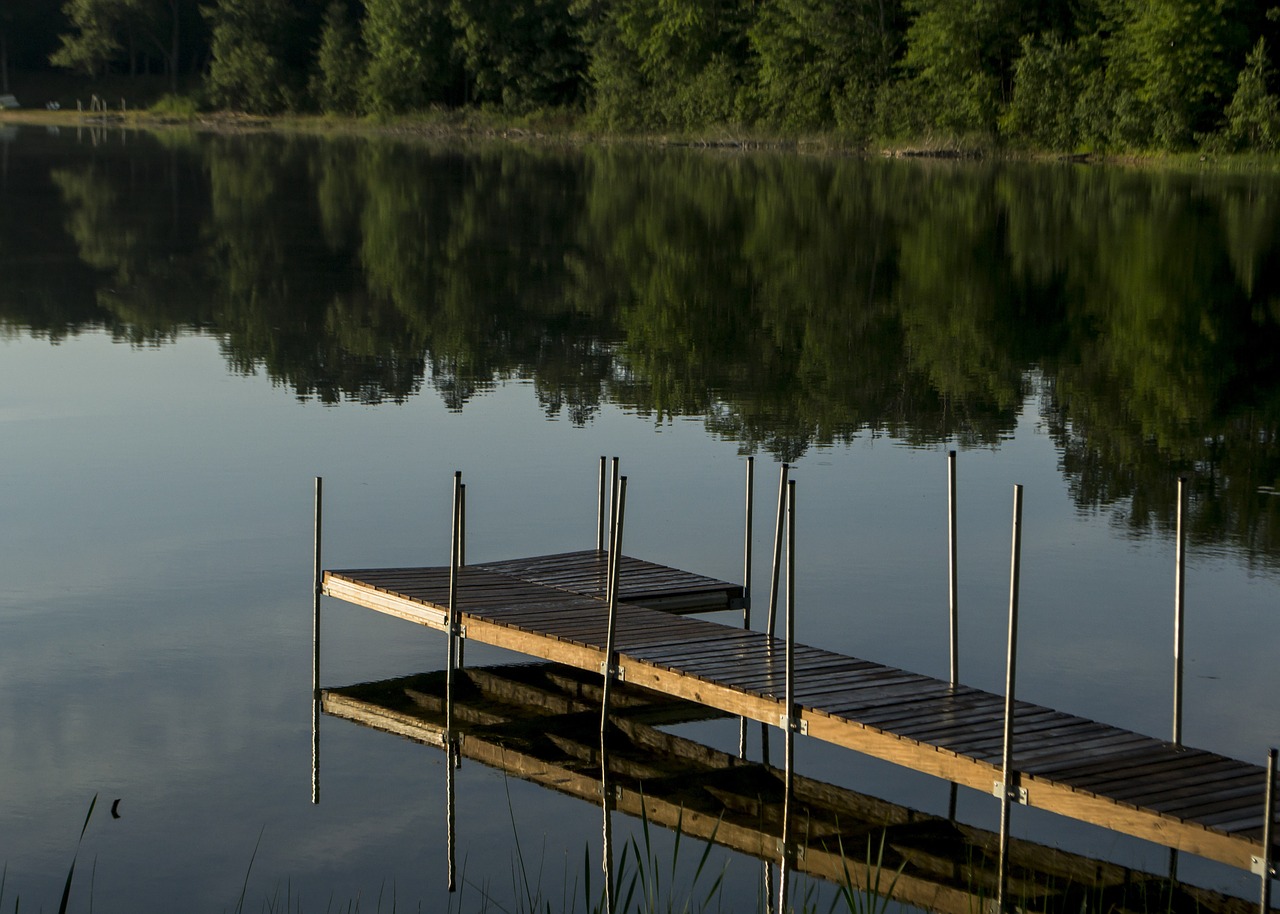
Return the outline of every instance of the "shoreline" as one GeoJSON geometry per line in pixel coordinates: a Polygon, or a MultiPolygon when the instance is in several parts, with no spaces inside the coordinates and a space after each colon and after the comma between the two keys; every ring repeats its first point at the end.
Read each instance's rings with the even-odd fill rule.
{"type": "Polygon", "coordinates": [[[515,119],[476,110],[438,111],[385,119],[349,116],[296,114],[260,115],[223,111],[177,116],[144,109],[98,112],[24,108],[0,110],[0,125],[71,128],[116,127],[153,132],[184,130],[223,135],[270,133],[330,137],[512,142],[579,148],[589,146],[621,146],[754,153],[759,152],[835,158],[883,158],[963,164],[982,162],[1017,162],[1085,166],[1106,165],[1181,173],[1280,174],[1280,155],[1210,153],[1198,150],[1178,153],[1122,153],[1066,152],[1004,148],[990,144],[922,140],[859,145],[834,135],[780,136],[719,128],[702,133],[602,133],[568,121],[572,116],[559,111],[515,119]]]}

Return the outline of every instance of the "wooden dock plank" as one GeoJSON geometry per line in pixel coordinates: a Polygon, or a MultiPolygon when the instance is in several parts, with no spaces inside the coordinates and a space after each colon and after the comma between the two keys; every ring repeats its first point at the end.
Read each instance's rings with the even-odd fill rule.
{"type": "MultiPolygon", "coordinates": [[[[1260,849],[1261,807],[1252,801],[1261,791],[1262,769],[1197,750],[1182,750],[1161,741],[1025,702],[1016,703],[1014,759],[1033,805],[1244,868],[1260,849]]],[[[1003,745],[1003,697],[813,647],[795,646],[798,711],[811,736],[989,792],[1003,745]]],[[[616,642],[625,681],[774,725],[783,709],[784,645],[761,633],[690,616],[675,616],[641,604],[675,596],[688,605],[725,608],[741,596],[741,587],[624,557],[616,642]]],[[[458,575],[458,605],[468,639],[598,672],[606,635],[601,555],[595,551],[467,566],[458,575]]],[[[448,568],[401,568],[326,572],[322,583],[326,594],[434,628],[443,628],[448,597],[448,568]]]]}

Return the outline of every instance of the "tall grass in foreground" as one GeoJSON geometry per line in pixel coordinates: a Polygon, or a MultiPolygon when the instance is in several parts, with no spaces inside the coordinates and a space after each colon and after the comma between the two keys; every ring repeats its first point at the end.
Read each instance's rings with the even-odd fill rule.
{"type": "MultiPolygon", "coordinates": [[[[682,815],[673,829],[674,843],[669,852],[656,847],[648,816],[640,816],[640,831],[624,840],[614,879],[614,914],[706,914],[739,909],[726,895],[729,860],[716,872],[710,867],[717,829],[701,841],[690,877],[680,877],[688,845],[682,815]]],[[[499,900],[487,885],[469,880],[464,866],[458,892],[450,896],[445,910],[451,914],[608,914],[609,906],[603,881],[591,877],[598,868],[585,845],[580,876],[571,874],[567,863],[561,877],[562,896],[558,901],[544,894],[542,868],[532,871],[524,855],[513,812],[511,821],[516,845],[512,858],[511,901],[499,900]]],[[[898,873],[882,891],[884,835],[874,862],[868,837],[865,888],[857,888],[846,861],[844,879],[825,914],[888,914],[898,873]]],[[[402,908],[393,883],[388,891],[385,882],[369,904],[361,897],[343,900],[330,897],[320,909],[327,914],[393,914],[439,910],[421,902],[402,908]]],[[[318,908],[306,907],[290,880],[264,897],[256,909],[264,914],[303,914],[318,908]]],[[[72,856],[57,911],[68,914],[80,851],[98,800],[96,793],[91,801],[72,856]]],[[[264,826],[250,855],[237,899],[231,910],[236,914],[256,910],[248,904],[250,881],[265,830],[264,826]]],[[[31,903],[24,907],[19,895],[6,907],[7,862],[0,871],[0,914],[33,909],[31,903]]],[[[819,914],[812,885],[803,897],[783,914],[819,914]]],[[[775,914],[774,900],[756,897],[756,911],[775,914]]],[[[87,898],[87,910],[94,911],[92,873],[87,898]]]]}

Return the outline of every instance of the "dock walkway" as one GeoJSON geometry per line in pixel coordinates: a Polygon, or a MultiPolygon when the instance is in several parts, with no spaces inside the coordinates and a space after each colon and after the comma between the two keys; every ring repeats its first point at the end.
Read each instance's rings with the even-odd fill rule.
{"type": "MultiPolygon", "coordinates": [[[[1016,702],[1013,765],[1027,804],[1248,870],[1262,854],[1266,769],[1205,751],[1177,745],[1026,702],[1016,702]]],[[[794,645],[796,714],[803,734],[990,793],[1000,780],[1005,697],[814,647],[794,645]]],[[[621,680],[776,726],[785,714],[785,646],[782,640],[736,626],[677,614],[734,608],[742,598],[742,586],[631,558],[621,560],[615,643],[621,680]]],[[[606,657],[607,605],[603,599],[607,554],[591,551],[463,566],[458,571],[457,604],[464,638],[599,673],[606,657]]],[[[327,595],[440,630],[448,630],[449,567],[324,571],[321,590],[327,595]]]]}

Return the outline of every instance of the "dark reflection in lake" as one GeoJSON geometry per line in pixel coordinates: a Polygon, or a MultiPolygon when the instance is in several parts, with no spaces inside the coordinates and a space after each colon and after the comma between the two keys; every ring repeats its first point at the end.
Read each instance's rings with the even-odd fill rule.
{"type": "Polygon", "coordinates": [[[915,444],[1000,445],[1030,396],[1062,452],[1061,469],[1080,508],[1106,508],[1135,532],[1169,528],[1175,510],[1173,476],[1193,473],[1192,540],[1234,544],[1250,563],[1280,564],[1280,497],[1258,497],[1280,483],[1280,182],[1267,178],[1198,177],[1067,166],[918,164],[616,149],[566,150],[502,145],[458,148],[382,140],[111,134],[75,145],[28,131],[6,141],[0,228],[0,318],[8,331],[58,337],[104,327],[122,341],[156,345],[194,331],[216,336],[232,371],[264,373],[299,396],[331,403],[401,401],[431,389],[455,410],[505,377],[531,379],[546,414],[588,424],[604,402],[656,417],[699,416],[712,433],[785,460],[867,431],[915,444]]]}

